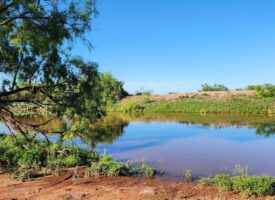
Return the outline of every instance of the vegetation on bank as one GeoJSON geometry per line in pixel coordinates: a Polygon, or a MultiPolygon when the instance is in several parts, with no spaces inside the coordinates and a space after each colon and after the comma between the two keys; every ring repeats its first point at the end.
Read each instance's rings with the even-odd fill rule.
{"type": "Polygon", "coordinates": [[[263,97],[275,97],[275,85],[269,84],[264,84],[262,85],[252,85],[246,86],[248,87],[246,89],[250,90],[254,90],[256,91],[258,96],[263,97]]]}
{"type": "Polygon", "coordinates": [[[215,84],[212,86],[206,83],[202,85],[201,86],[201,90],[199,90],[203,92],[218,91],[227,91],[229,90],[225,85],[221,84],[215,84]]]}
{"type": "MultiPolygon", "coordinates": [[[[261,97],[275,97],[275,85],[273,85],[269,83],[264,83],[266,84],[251,85],[247,85],[249,86],[245,87],[245,90],[252,90],[256,91],[256,96],[261,97]]],[[[201,88],[200,92],[205,92],[222,91],[229,91],[228,87],[222,84],[218,84],[210,85],[206,83],[202,85],[201,84],[201,88]]],[[[240,90],[244,90],[242,89],[237,89],[240,90]]]]}
{"type": "MultiPolygon", "coordinates": [[[[136,162],[129,162],[123,163],[115,161],[112,157],[105,154],[100,155],[93,150],[85,150],[77,146],[71,145],[64,145],[59,142],[51,143],[32,137],[27,139],[20,135],[14,136],[2,134],[0,137],[0,161],[2,169],[9,170],[14,178],[21,180],[27,180],[46,175],[53,174],[59,174],[65,168],[83,166],[85,167],[84,176],[88,177],[95,176],[135,176],[139,175],[148,177],[152,177],[156,175],[156,170],[143,161],[138,163],[136,162]]],[[[250,176],[246,169],[239,167],[237,172],[231,175],[227,174],[220,174],[210,177],[204,177],[199,180],[200,185],[215,186],[224,191],[235,191],[240,192],[248,196],[260,196],[275,195],[275,178],[267,176],[250,176]]],[[[192,181],[192,175],[188,169],[183,175],[185,181],[192,181]]],[[[75,172],[73,178],[77,178],[78,174],[75,172]]]]}
{"type": "Polygon", "coordinates": [[[275,178],[266,175],[258,176],[253,175],[249,175],[247,168],[248,167],[244,168],[242,166],[236,165],[235,169],[234,169],[232,174],[218,174],[214,176],[208,177],[204,177],[199,180],[199,184],[210,186],[214,186],[218,187],[221,191],[227,192],[232,191],[236,191],[241,193],[247,196],[268,196],[275,195],[275,178]]]}
{"type": "MultiPolygon", "coordinates": [[[[203,84],[199,93],[188,94],[184,95],[184,94],[172,99],[164,97],[168,95],[158,96],[151,96],[151,94],[143,93],[136,95],[137,98],[129,98],[125,101],[121,101],[117,103],[108,105],[107,110],[111,112],[129,112],[138,113],[142,112],[146,113],[155,112],[171,112],[194,113],[221,113],[244,114],[275,114],[275,85],[270,84],[254,85],[250,85],[243,89],[236,91],[231,91],[225,86],[221,84],[217,84],[211,85],[207,84],[203,84]]],[[[173,95],[178,95],[175,92],[173,95]]]]}
{"type": "Polygon", "coordinates": [[[208,94],[202,94],[198,96],[182,96],[172,101],[163,99],[157,101],[151,100],[149,96],[144,96],[137,101],[122,101],[115,104],[109,106],[107,110],[111,112],[172,112],[195,113],[225,113],[240,114],[244,113],[251,114],[275,114],[275,97],[267,97],[243,96],[234,96],[227,98],[223,99],[215,98],[208,97],[208,94]]]}
{"type": "Polygon", "coordinates": [[[38,139],[34,137],[30,137],[26,138],[20,135],[13,136],[4,134],[0,135],[0,158],[1,168],[10,171],[15,179],[26,180],[39,176],[58,173],[62,171],[62,169],[70,167],[84,166],[86,167],[85,174],[87,176],[124,176],[141,175],[151,177],[156,174],[156,170],[148,165],[146,162],[134,163],[121,163],[114,160],[111,156],[104,154],[99,154],[94,150],[86,150],[74,145],[65,145],[60,142],[52,143],[38,139]]]}

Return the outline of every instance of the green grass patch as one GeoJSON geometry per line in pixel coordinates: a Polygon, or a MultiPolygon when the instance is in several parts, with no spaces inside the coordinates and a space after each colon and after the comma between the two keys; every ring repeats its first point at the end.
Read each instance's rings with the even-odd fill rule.
{"type": "Polygon", "coordinates": [[[195,113],[221,113],[244,114],[271,114],[275,113],[275,97],[260,97],[248,96],[246,97],[233,97],[226,99],[216,99],[205,97],[201,97],[187,98],[183,97],[173,101],[164,101],[166,100],[158,101],[139,101],[131,102],[133,101],[121,102],[117,103],[109,106],[107,110],[110,112],[120,112],[137,113],[144,112],[142,113],[159,112],[172,112],[195,113]]]}

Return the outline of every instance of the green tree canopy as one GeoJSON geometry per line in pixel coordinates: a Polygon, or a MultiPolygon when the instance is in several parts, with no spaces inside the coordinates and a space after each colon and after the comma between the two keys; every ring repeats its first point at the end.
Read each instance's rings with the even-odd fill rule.
{"type": "Polygon", "coordinates": [[[102,90],[101,94],[104,102],[109,103],[114,103],[119,100],[128,95],[128,94],[123,88],[123,83],[119,81],[115,78],[110,73],[106,72],[107,73],[102,73],[100,76],[100,81],[102,86],[102,90]]]}
{"type": "MultiPolygon", "coordinates": [[[[66,113],[89,117],[91,120],[97,118],[102,112],[102,102],[100,94],[99,74],[97,70],[97,64],[92,62],[85,62],[80,58],[72,56],[70,52],[72,46],[75,40],[80,38],[89,45],[84,34],[92,29],[91,18],[97,14],[95,6],[95,0],[11,0],[0,0],[0,111],[4,114],[13,118],[13,124],[16,124],[11,108],[14,103],[23,103],[32,104],[42,107],[48,106],[54,114],[61,115],[66,113]]],[[[2,113],[2,120],[7,121],[7,120],[2,113]]]]}
{"type": "Polygon", "coordinates": [[[199,91],[203,92],[218,91],[228,91],[229,89],[225,86],[222,84],[215,84],[212,86],[206,83],[202,85],[201,86],[201,90],[199,91]]]}

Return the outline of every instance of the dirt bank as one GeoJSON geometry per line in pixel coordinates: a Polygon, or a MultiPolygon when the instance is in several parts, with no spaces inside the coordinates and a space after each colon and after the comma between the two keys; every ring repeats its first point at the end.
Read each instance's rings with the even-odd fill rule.
{"type": "MultiPolygon", "coordinates": [[[[169,200],[190,199],[194,200],[201,199],[249,199],[237,193],[224,193],[213,187],[206,187],[195,183],[179,182],[165,182],[155,179],[144,179],[129,177],[102,177],[98,178],[94,177],[90,178],[74,178],[72,171],[67,171],[58,176],[50,176],[38,178],[31,181],[23,182],[12,180],[9,175],[5,173],[0,175],[0,199],[5,200],[78,200],[82,199],[89,200],[162,200],[166,199],[169,200]]],[[[275,198],[269,197],[268,199],[275,199],[275,198]]],[[[266,199],[268,198],[256,198],[258,199],[266,199]]],[[[251,199],[257,199],[255,198],[248,198],[251,199]]]]}
{"type": "Polygon", "coordinates": [[[139,102],[143,100],[146,98],[150,101],[158,102],[159,101],[172,101],[176,100],[181,97],[190,97],[188,98],[203,97],[209,99],[223,100],[226,99],[233,97],[242,97],[249,96],[255,94],[255,91],[251,90],[241,90],[239,91],[222,91],[204,92],[176,93],[167,94],[159,95],[155,95],[145,96],[147,95],[131,96],[127,97],[122,100],[121,103],[134,102],[139,102]]]}

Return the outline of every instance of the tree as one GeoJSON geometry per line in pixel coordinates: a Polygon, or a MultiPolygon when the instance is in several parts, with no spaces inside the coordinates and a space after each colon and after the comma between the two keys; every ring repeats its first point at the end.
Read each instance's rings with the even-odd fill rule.
{"type": "Polygon", "coordinates": [[[95,0],[61,0],[1,0],[0,5],[0,103],[1,119],[5,122],[9,122],[23,133],[23,126],[18,126],[19,123],[14,116],[11,108],[14,103],[24,103],[41,107],[48,107],[55,115],[72,114],[87,117],[91,119],[95,119],[102,114],[102,103],[100,93],[99,74],[97,70],[97,64],[92,62],[85,62],[80,58],[72,56],[70,51],[75,40],[79,37],[90,46],[85,37],[85,33],[92,29],[91,18],[97,14],[95,6],[95,0]]]}
{"type": "Polygon", "coordinates": [[[206,83],[202,85],[201,86],[201,90],[199,90],[203,92],[214,91],[228,91],[229,89],[225,86],[221,84],[215,84],[212,86],[206,83]]]}
{"type": "Polygon", "coordinates": [[[101,94],[104,102],[109,103],[114,103],[119,100],[128,95],[128,94],[123,88],[123,83],[119,81],[115,78],[109,73],[102,73],[100,76],[100,81],[102,86],[102,90],[101,94]]]}

